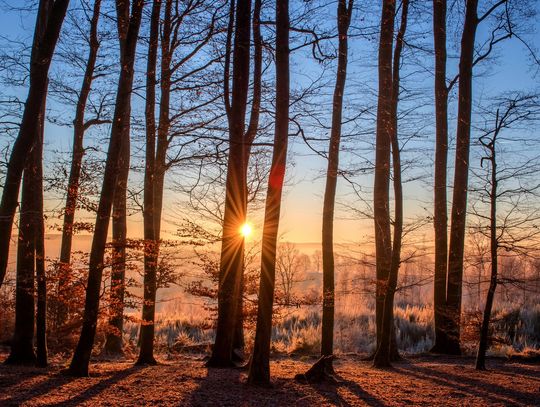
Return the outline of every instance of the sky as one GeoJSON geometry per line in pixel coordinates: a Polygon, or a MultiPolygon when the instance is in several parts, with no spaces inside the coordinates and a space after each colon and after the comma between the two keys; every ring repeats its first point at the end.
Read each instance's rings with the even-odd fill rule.
{"type": "MultiPolygon", "coordinates": [[[[295,164],[287,168],[288,184],[284,192],[280,230],[283,240],[303,243],[320,241],[321,229],[322,201],[324,189],[324,174],[327,164],[325,159],[315,154],[298,138],[290,138],[290,162],[295,164]]],[[[479,104],[495,95],[506,91],[539,89],[539,79],[530,68],[530,62],[525,48],[517,39],[511,39],[499,45],[494,59],[475,69],[476,73],[484,73],[475,79],[474,86],[475,103],[479,104]]],[[[350,55],[348,85],[346,89],[345,106],[349,113],[355,109],[359,100],[373,98],[366,93],[366,84],[358,85],[362,81],[376,87],[376,54],[373,49],[376,42],[354,37],[350,42],[350,55]]],[[[335,241],[339,243],[362,242],[371,239],[371,221],[360,217],[342,206],[360,201],[351,194],[351,189],[347,182],[340,178],[338,185],[337,208],[335,227],[335,241]]],[[[3,41],[31,38],[35,16],[13,12],[2,12],[0,16],[0,35],[3,41]]],[[[406,216],[429,216],[432,191],[429,187],[429,183],[424,180],[412,182],[406,185],[406,216]]],[[[303,54],[292,54],[292,85],[302,86],[307,76],[315,77],[322,68],[303,54]]],[[[71,151],[71,129],[48,123],[46,131],[46,148],[49,152],[54,150],[71,151]]],[[[411,70],[411,77],[416,78],[411,86],[423,90],[426,100],[426,111],[431,111],[432,72],[412,72],[416,69],[404,67],[411,70]]],[[[412,144],[411,153],[404,152],[404,159],[418,160],[415,171],[420,171],[424,176],[429,175],[432,170],[429,151],[418,154],[412,144]]],[[[422,133],[423,137],[416,143],[424,148],[433,148],[433,125],[428,123],[422,133]]],[[[372,180],[369,175],[359,175],[354,179],[363,186],[366,200],[370,202],[370,189],[372,180]]],[[[139,215],[130,218],[130,234],[137,236],[142,235],[142,221],[139,215]]],[[[258,213],[250,219],[254,226],[255,237],[260,232],[262,216],[258,213]]],[[[342,161],[344,167],[355,164],[355,154],[343,154],[342,161]]],[[[532,47],[540,48],[540,35],[532,35],[527,39],[532,40],[532,47]]],[[[354,17],[353,25],[362,26],[361,12],[357,12],[354,17]]],[[[449,62],[449,72],[456,71],[457,61],[451,58],[449,62]]],[[[334,76],[335,66],[329,64],[327,75],[334,76]]],[[[174,233],[174,225],[164,225],[164,231],[174,233]]],[[[405,58],[416,58],[415,51],[405,52],[405,58]]],[[[540,25],[537,19],[530,31],[539,31],[540,25]]],[[[431,45],[430,32],[421,41],[431,45]]],[[[316,128],[317,137],[324,137],[326,132],[316,128]]],[[[330,85],[330,92],[324,95],[326,107],[332,90],[330,85]]],[[[478,32],[480,39],[487,34],[482,29],[478,32]]],[[[451,118],[450,127],[451,137],[454,126],[451,118]]],[[[404,123],[405,127],[415,126],[415,123],[404,123]]],[[[539,1],[531,3],[538,9],[539,1]]],[[[174,197],[170,197],[170,204],[174,204],[174,197]]],[[[344,132],[350,132],[351,128],[345,128],[344,132]]],[[[48,160],[46,165],[52,166],[52,162],[48,160]]],[[[325,149],[324,144],[319,144],[320,148],[325,149]]],[[[454,161],[450,155],[449,164],[454,161]]],[[[369,159],[369,151],[364,154],[369,159]]],[[[10,90],[16,93],[22,90],[10,90]]],[[[325,113],[323,119],[329,118],[325,113]]]]}

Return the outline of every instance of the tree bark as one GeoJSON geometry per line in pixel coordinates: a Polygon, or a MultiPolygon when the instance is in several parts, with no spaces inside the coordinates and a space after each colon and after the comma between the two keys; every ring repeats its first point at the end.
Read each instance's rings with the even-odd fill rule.
{"type": "Polygon", "coordinates": [[[58,295],[60,302],[57,312],[56,319],[57,329],[63,324],[69,311],[63,302],[69,294],[68,288],[71,278],[71,253],[73,234],[73,230],[77,201],[82,163],[84,152],[85,114],[86,106],[91,89],[99,46],[98,33],[97,29],[100,13],[101,0],[95,0],[90,24],[89,43],[89,52],[82,84],[77,103],[74,122],[73,145],[71,164],[64,215],[60,256],[60,276],[58,286],[58,295]]]}
{"type": "Polygon", "coordinates": [[[226,185],[226,190],[220,268],[218,296],[218,315],[215,342],[208,365],[216,367],[222,367],[234,365],[232,361],[235,326],[237,318],[238,300],[244,253],[243,246],[243,239],[239,231],[246,218],[245,208],[246,196],[245,165],[245,142],[244,135],[246,107],[249,84],[250,28],[251,0],[238,0],[236,10],[236,25],[233,55],[233,85],[229,124],[229,152],[226,185]]]}
{"type": "Polygon", "coordinates": [[[446,17],[447,7],[446,0],[433,0],[433,26],[435,53],[435,99],[436,121],[435,169],[434,182],[434,216],[435,250],[434,295],[435,342],[431,352],[442,353],[447,347],[447,320],[446,299],[447,277],[448,239],[447,198],[447,169],[448,147],[448,88],[446,82],[446,62],[447,58],[446,45],[446,17]]]}
{"type": "MultiPolygon", "coordinates": [[[[321,344],[321,356],[328,356],[333,355],[334,313],[335,288],[334,283],[334,253],[333,242],[334,212],[339,162],[339,153],[341,136],[343,101],[347,71],[348,49],[348,30],[352,14],[353,0],[339,0],[337,10],[337,20],[339,41],[338,50],[338,65],[333,100],[333,107],[326,182],[323,207],[322,230],[323,291],[323,300],[321,344]]],[[[324,358],[325,369],[332,370],[332,358],[324,358]]]]}
{"type": "Polygon", "coordinates": [[[36,334],[36,347],[37,349],[36,362],[37,367],[46,367],[48,363],[47,334],[47,288],[45,262],[45,236],[44,213],[43,180],[43,151],[46,105],[46,98],[44,98],[40,116],[39,139],[32,154],[35,168],[36,195],[33,197],[35,208],[34,214],[35,218],[35,241],[34,245],[35,255],[35,270],[37,286],[36,334]]]}
{"type": "Polygon", "coordinates": [[[459,70],[458,118],[456,140],[456,155],[450,237],[448,267],[447,300],[448,324],[447,335],[448,342],[444,353],[453,354],[461,354],[460,341],[461,310],[464,248],[467,204],[470,141],[472,100],[472,76],[475,38],[478,21],[477,12],[478,0],[467,0],[464,27],[461,42],[461,50],[459,70]]]}
{"type": "Polygon", "coordinates": [[[374,187],[374,213],[376,256],[376,311],[377,347],[380,343],[382,331],[385,293],[390,272],[392,252],[390,226],[389,198],[390,160],[390,146],[392,135],[392,61],[394,17],[396,7],[395,0],[384,0],[381,19],[381,30],[379,48],[379,84],[376,137],[376,147],[374,187]]]}
{"type": "Polygon", "coordinates": [[[270,373],[269,362],[276,264],[276,253],[282,193],[286,164],[288,141],[289,107],[290,98],[289,87],[290,78],[289,67],[289,0],[283,0],[276,3],[276,112],[274,144],[272,162],[267,193],[263,234],[261,260],[261,273],[259,293],[257,321],[254,345],[249,371],[248,382],[252,384],[266,385],[270,384],[270,373]]]}
{"type": "Polygon", "coordinates": [[[130,102],[134,73],[135,54],[144,0],[132,0],[131,17],[129,15],[129,4],[122,0],[116,0],[118,19],[119,31],[121,39],[121,70],[118,85],[114,117],[111,133],[109,148],[95,226],[90,257],[83,324],[79,341],[69,368],[68,373],[77,376],[87,376],[90,358],[97,325],[104,256],[110,217],[119,169],[123,138],[126,134],[123,129],[125,119],[130,113],[130,102]]]}
{"type": "MultiPolygon", "coordinates": [[[[156,127],[155,118],[157,54],[159,42],[159,25],[161,6],[161,0],[154,0],[153,5],[151,19],[147,69],[146,98],[145,114],[146,124],[146,166],[144,184],[144,204],[143,215],[145,244],[144,245],[144,298],[142,312],[142,319],[140,331],[140,351],[137,364],[157,364],[153,355],[154,327],[155,319],[156,279],[159,248],[159,233],[156,229],[156,224],[161,220],[156,215],[156,191],[155,184],[158,178],[156,172],[156,127]]],[[[167,51],[169,45],[172,1],[167,0],[163,29],[162,48],[163,52],[162,67],[162,74],[170,62],[167,51]]],[[[162,106],[169,105],[168,93],[161,102],[162,106]]],[[[164,82],[168,78],[162,78],[164,82]]]]}
{"type": "Polygon", "coordinates": [[[27,159],[37,140],[36,130],[38,123],[40,110],[46,95],[49,68],[69,2],[68,0],[40,0],[35,31],[30,67],[30,78],[29,90],[18,135],[13,146],[8,164],[0,206],[0,288],[3,283],[7,268],[13,221],[18,204],[20,184],[27,159]]]}
{"type": "Polygon", "coordinates": [[[398,120],[397,116],[399,99],[400,81],[400,67],[401,57],[407,25],[409,1],[403,0],[402,5],[400,26],[396,40],[393,62],[391,111],[391,143],[393,170],[394,199],[395,201],[392,251],[390,272],[387,280],[384,301],[381,339],[374,357],[374,367],[389,367],[394,356],[393,352],[397,353],[395,342],[392,350],[392,340],[395,336],[393,312],[394,304],[394,298],[397,286],[398,276],[401,260],[401,251],[403,228],[403,198],[400,149],[398,135],[398,120]]]}

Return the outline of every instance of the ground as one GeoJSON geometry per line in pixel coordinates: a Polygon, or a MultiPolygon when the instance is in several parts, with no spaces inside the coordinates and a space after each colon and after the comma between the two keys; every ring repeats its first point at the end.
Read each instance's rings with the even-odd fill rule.
{"type": "Polygon", "coordinates": [[[279,358],[271,363],[273,388],[250,387],[246,383],[246,372],[238,369],[207,369],[202,358],[184,356],[163,360],[159,366],[135,367],[132,361],[92,363],[90,378],[74,378],[62,375],[63,363],[55,362],[46,370],[28,367],[0,366],[0,406],[23,405],[78,405],[99,406],[122,405],[235,406],[322,406],[326,405],[357,406],[433,406],[437,405],[456,406],[510,405],[517,406],[540,405],[540,365],[530,362],[514,362],[501,359],[488,359],[488,372],[474,371],[473,359],[426,356],[413,357],[396,364],[393,369],[377,370],[357,356],[345,356],[335,362],[336,371],[340,380],[339,384],[303,384],[294,380],[294,376],[307,370],[314,359],[279,358]]]}

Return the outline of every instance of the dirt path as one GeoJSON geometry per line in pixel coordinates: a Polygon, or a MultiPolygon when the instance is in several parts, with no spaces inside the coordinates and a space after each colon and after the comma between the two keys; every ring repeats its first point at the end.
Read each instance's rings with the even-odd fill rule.
{"type": "Polygon", "coordinates": [[[92,377],[76,379],[63,376],[60,372],[62,365],[57,363],[45,371],[34,368],[16,368],[0,365],[0,406],[23,405],[77,405],[100,406],[123,405],[232,406],[319,406],[323,405],[364,406],[401,406],[405,405],[426,406],[444,405],[453,406],[513,405],[520,406],[540,405],[540,366],[536,364],[509,362],[501,360],[488,360],[489,372],[475,372],[472,359],[422,356],[413,358],[398,364],[391,370],[375,370],[370,364],[353,357],[338,360],[335,365],[341,381],[339,385],[303,385],[292,380],[295,374],[304,372],[313,361],[283,359],[272,362],[273,389],[252,388],[245,384],[245,372],[238,370],[206,369],[202,360],[183,357],[152,367],[134,367],[131,362],[100,363],[91,365],[92,377]]]}

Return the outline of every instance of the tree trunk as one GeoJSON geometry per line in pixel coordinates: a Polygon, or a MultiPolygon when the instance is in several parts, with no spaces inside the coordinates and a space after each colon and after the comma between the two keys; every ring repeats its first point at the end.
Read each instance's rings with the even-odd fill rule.
{"type": "Polygon", "coordinates": [[[112,224],[112,255],[110,296],[109,313],[109,328],[104,349],[105,353],[111,356],[123,356],[123,350],[122,346],[124,305],[125,287],[127,230],[127,188],[130,164],[130,117],[128,116],[123,120],[125,121],[122,148],[119,161],[119,172],[117,178],[117,184],[114,194],[112,224]]]}
{"type": "Polygon", "coordinates": [[[390,145],[392,134],[392,61],[394,16],[396,7],[395,0],[384,0],[382,9],[380,43],[379,48],[379,87],[377,116],[376,147],[374,187],[374,213],[376,256],[376,312],[377,346],[380,344],[382,331],[385,293],[391,266],[391,256],[392,252],[390,228],[389,197],[390,162],[390,145]]]}
{"type": "MultiPolygon", "coordinates": [[[[323,207],[322,230],[323,291],[322,331],[321,338],[321,356],[329,356],[333,354],[334,315],[335,290],[334,285],[334,255],[333,240],[334,212],[339,160],[339,156],[342,122],[343,98],[347,71],[348,49],[348,30],[352,12],[353,0],[349,0],[348,6],[346,0],[339,0],[337,9],[337,19],[339,40],[337,73],[333,99],[332,123],[328,156],[328,164],[323,207]]],[[[325,369],[332,370],[332,358],[323,359],[326,364],[325,369]]]]}
{"type": "Polygon", "coordinates": [[[90,255],[89,270],[82,330],[79,341],[69,368],[69,373],[76,376],[87,376],[90,358],[97,325],[104,256],[110,217],[119,169],[123,138],[126,134],[123,128],[125,119],[130,113],[130,101],[133,81],[135,54],[144,0],[133,0],[132,4],[131,17],[129,17],[129,5],[121,0],[116,0],[118,19],[119,30],[121,41],[121,70],[118,85],[114,116],[104,176],[98,209],[90,255]]]}
{"type": "Polygon", "coordinates": [[[34,339],[35,307],[34,296],[36,225],[37,215],[38,210],[36,197],[39,193],[37,178],[37,164],[40,158],[39,154],[41,149],[36,145],[32,150],[30,158],[27,163],[23,178],[22,197],[19,225],[19,234],[17,250],[17,266],[15,300],[15,328],[11,346],[11,351],[6,361],[7,364],[26,365],[33,365],[36,361],[36,355],[34,351],[34,339]]]}
{"type": "MultiPolygon", "coordinates": [[[[143,215],[145,244],[144,249],[144,298],[142,312],[142,319],[140,331],[140,351],[137,364],[157,364],[153,354],[153,346],[155,326],[156,279],[159,248],[159,233],[156,229],[156,225],[161,219],[156,216],[155,203],[156,191],[155,184],[157,180],[156,173],[156,127],[155,118],[157,54],[159,42],[159,26],[161,6],[161,0],[154,0],[153,5],[151,19],[147,69],[146,98],[145,114],[146,126],[146,164],[144,184],[144,206],[143,215]]],[[[168,0],[166,6],[163,28],[162,49],[166,52],[170,39],[170,26],[172,1],[168,0]]],[[[162,68],[168,65],[168,54],[163,51],[162,68]]],[[[161,101],[162,106],[169,104],[169,100],[167,96],[161,101]]]]}
{"type": "Polygon", "coordinates": [[[89,43],[89,52],[84,76],[76,108],[74,123],[73,146],[71,164],[64,215],[60,256],[60,273],[58,285],[58,292],[59,302],[56,318],[56,326],[60,329],[70,311],[65,306],[65,300],[69,295],[68,289],[71,278],[71,253],[73,234],[73,228],[75,216],[84,148],[83,142],[85,130],[85,111],[92,84],[99,45],[98,34],[97,30],[100,13],[101,0],[95,0],[90,26],[89,43]]]}
{"type": "Polygon", "coordinates": [[[433,26],[435,53],[435,94],[436,128],[435,165],[434,188],[434,216],[435,250],[434,297],[435,342],[431,352],[442,353],[447,347],[447,321],[446,298],[447,278],[448,236],[447,203],[447,169],[448,147],[448,89],[446,83],[446,13],[447,9],[446,0],[433,0],[433,26]]]}
{"type": "Polygon", "coordinates": [[[46,109],[46,98],[44,98],[40,116],[39,139],[32,154],[36,172],[36,195],[32,198],[35,202],[35,242],[34,246],[35,252],[35,268],[37,287],[36,333],[37,356],[36,363],[37,367],[46,367],[48,363],[47,336],[46,337],[47,323],[47,288],[45,264],[45,237],[44,214],[43,183],[43,153],[44,131],[46,109]]]}
{"type": "Polygon", "coordinates": [[[450,238],[448,266],[447,304],[448,316],[448,343],[444,352],[450,354],[461,354],[460,341],[461,310],[464,249],[467,203],[468,178],[472,100],[472,76],[475,36],[478,23],[477,10],[478,0],[467,0],[464,28],[461,43],[461,50],[459,70],[458,118],[456,140],[456,157],[455,166],[450,238]]]}
{"type": "Polygon", "coordinates": [[[491,190],[489,195],[490,201],[490,244],[491,266],[491,272],[490,283],[487,295],[480,335],[478,351],[475,366],[477,370],[486,370],[485,361],[489,338],[489,328],[493,304],[497,285],[498,273],[498,249],[497,224],[497,199],[498,193],[497,188],[498,184],[497,175],[496,146],[496,139],[499,127],[496,128],[492,141],[487,146],[490,151],[489,160],[491,164],[491,190]]]}
{"type": "Polygon", "coordinates": [[[13,221],[18,204],[19,192],[23,172],[27,159],[37,140],[36,128],[38,127],[39,113],[46,95],[49,68],[69,2],[69,0],[56,0],[53,5],[52,0],[40,0],[35,31],[30,67],[30,80],[29,89],[18,136],[14,142],[7,168],[0,207],[0,288],[3,283],[7,268],[13,221]]]}
{"type": "Polygon", "coordinates": [[[268,385],[270,381],[270,372],[269,363],[273,305],[275,282],[276,254],[282,192],[285,173],[288,142],[289,104],[290,99],[289,86],[289,0],[283,0],[276,3],[276,111],[274,144],[272,162],[267,193],[263,234],[261,260],[261,272],[258,305],[258,311],[255,338],[248,378],[248,382],[252,384],[268,385]]]}
{"type": "Polygon", "coordinates": [[[397,353],[397,344],[392,345],[392,341],[395,337],[394,321],[393,314],[395,292],[397,287],[398,276],[401,260],[401,250],[403,227],[403,198],[400,149],[398,135],[398,120],[397,116],[399,99],[400,81],[400,68],[401,56],[407,24],[409,0],[402,0],[402,7],[400,28],[396,40],[396,46],[394,52],[392,82],[391,123],[391,144],[393,168],[393,180],[395,205],[391,265],[386,287],[381,335],[381,339],[374,357],[374,367],[391,367],[391,361],[394,356],[393,352],[397,353]]]}
{"type": "Polygon", "coordinates": [[[246,197],[245,164],[245,142],[244,135],[246,106],[249,83],[250,35],[251,0],[239,0],[236,9],[236,25],[233,55],[233,85],[229,125],[230,139],[226,186],[226,191],[221,254],[218,296],[218,315],[215,342],[208,365],[216,367],[222,367],[234,365],[232,360],[235,326],[237,317],[238,299],[240,288],[240,276],[242,272],[244,252],[243,247],[243,238],[238,231],[246,219],[245,208],[246,197]]]}
{"type": "MultiPolygon", "coordinates": [[[[262,86],[262,38],[260,28],[260,16],[262,4],[262,0],[255,0],[254,6],[252,26],[254,47],[253,66],[253,92],[249,124],[246,132],[244,136],[244,157],[243,161],[244,167],[244,181],[246,182],[245,189],[246,193],[244,197],[245,201],[244,209],[247,220],[248,203],[247,188],[249,160],[251,155],[252,145],[257,133],[258,129],[260,110],[262,86]]],[[[233,349],[243,350],[245,344],[244,333],[243,297],[244,289],[245,257],[242,258],[242,266],[240,288],[238,297],[237,313],[235,331],[233,342],[233,349]]],[[[245,253],[245,240],[242,240],[242,252],[245,253]]]]}

